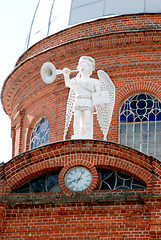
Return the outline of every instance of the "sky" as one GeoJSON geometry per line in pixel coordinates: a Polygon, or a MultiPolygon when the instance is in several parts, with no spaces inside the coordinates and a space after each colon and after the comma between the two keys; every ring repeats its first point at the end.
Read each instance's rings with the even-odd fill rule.
{"type": "MultiPolygon", "coordinates": [[[[17,60],[23,53],[25,49],[25,44],[27,36],[28,35],[31,23],[38,1],[39,0],[0,0],[0,93],[4,82],[7,77],[14,68],[15,64],[17,60]]],[[[9,117],[5,114],[2,105],[0,101],[0,163],[9,161],[12,157],[12,150],[11,129],[11,123],[9,117]]]]}

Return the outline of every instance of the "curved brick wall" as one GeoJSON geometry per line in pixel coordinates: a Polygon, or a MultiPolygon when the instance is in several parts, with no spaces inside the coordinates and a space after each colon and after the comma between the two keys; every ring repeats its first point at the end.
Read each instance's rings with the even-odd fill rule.
{"type": "MultiPolygon", "coordinates": [[[[119,109],[124,100],[131,95],[137,92],[148,92],[156,96],[161,100],[161,63],[160,59],[161,53],[161,29],[160,25],[161,19],[161,14],[139,14],[135,15],[121,16],[97,20],[92,22],[86,23],[67,29],[49,37],[39,42],[29,49],[19,60],[17,66],[5,83],[2,93],[2,99],[5,110],[11,119],[12,125],[13,151],[13,157],[29,149],[30,134],[35,123],[42,116],[46,115],[49,119],[51,127],[50,136],[50,142],[58,141],[63,139],[66,106],[68,91],[64,85],[63,77],[59,75],[54,83],[47,85],[44,84],[40,76],[40,70],[43,63],[47,61],[53,62],[58,70],[67,67],[71,69],[76,69],[78,60],[81,55],[89,55],[95,58],[96,62],[96,70],[101,69],[105,70],[111,78],[116,88],[116,100],[112,122],[109,130],[108,139],[113,142],[118,142],[119,109]]],[[[104,139],[95,116],[94,121],[94,139],[104,139]]],[[[67,134],[67,140],[72,134],[72,123],[67,134]]],[[[93,76],[97,78],[96,71],[93,76]]]]}

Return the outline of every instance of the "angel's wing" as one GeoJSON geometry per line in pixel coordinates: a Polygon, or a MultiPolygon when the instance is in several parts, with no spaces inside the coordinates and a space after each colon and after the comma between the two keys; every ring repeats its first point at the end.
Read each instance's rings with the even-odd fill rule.
{"type": "Polygon", "coordinates": [[[69,92],[67,104],[66,117],[65,125],[64,136],[64,141],[69,127],[69,126],[72,116],[73,108],[76,96],[76,89],[74,86],[72,89],[71,87],[69,92]]]}
{"type": "Polygon", "coordinates": [[[98,75],[101,87],[101,91],[108,90],[109,93],[110,103],[104,103],[106,104],[96,106],[97,117],[102,131],[104,136],[104,140],[106,140],[107,135],[109,127],[111,122],[112,116],[115,100],[115,87],[109,76],[102,70],[99,70],[97,73],[98,75]]]}

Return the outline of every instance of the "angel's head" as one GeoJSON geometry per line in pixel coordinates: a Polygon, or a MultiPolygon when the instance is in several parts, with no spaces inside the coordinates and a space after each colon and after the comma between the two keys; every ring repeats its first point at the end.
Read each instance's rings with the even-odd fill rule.
{"type": "Polygon", "coordinates": [[[90,75],[93,73],[91,72],[95,70],[95,62],[93,58],[88,56],[81,56],[79,60],[77,68],[80,73],[84,73],[85,72],[89,74],[90,75]]]}

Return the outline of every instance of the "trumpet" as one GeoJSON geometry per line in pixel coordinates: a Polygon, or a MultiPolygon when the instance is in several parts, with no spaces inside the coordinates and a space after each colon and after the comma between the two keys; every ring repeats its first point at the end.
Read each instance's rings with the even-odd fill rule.
{"type": "MultiPolygon", "coordinates": [[[[41,75],[42,80],[46,83],[49,84],[53,82],[54,82],[55,78],[56,80],[56,75],[63,74],[63,70],[56,69],[55,65],[50,62],[46,62],[42,65],[40,73],[41,75]]],[[[72,72],[78,72],[78,70],[69,70],[72,72]]]]}

